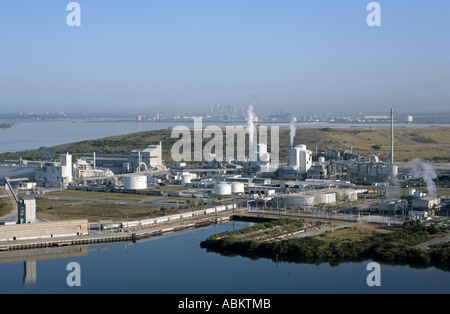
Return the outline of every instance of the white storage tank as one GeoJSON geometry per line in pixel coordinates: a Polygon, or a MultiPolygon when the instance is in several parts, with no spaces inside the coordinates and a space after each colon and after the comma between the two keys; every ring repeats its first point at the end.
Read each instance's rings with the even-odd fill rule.
{"type": "Polygon", "coordinates": [[[217,195],[231,195],[232,193],[232,189],[231,185],[224,183],[219,183],[214,186],[214,194],[217,195]]]}
{"type": "Polygon", "coordinates": [[[181,183],[184,184],[191,183],[191,175],[189,174],[185,174],[187,175],[182,175],[181,178],[181,183]]]}
{"type": "Polygon", "coordinates": [[[303,209],[312,208],[315,204],[315,197],[310,195],[290,195],[285,197],[284,196],[283,203],[284,201],[284,206],[288,209],[303,209]]]}
{"type": "Polygon", "coordinates": [[[147,176],[141,175],[126,175],[128,176],[124,176],[124,189],[135,190],[139,190],[146,189],[147,187],[147,176]]]}
{"type": "Polygon", "coordinates": [[[412,188],[408,189],[407,190],[407,196],[410,197],[414,197],[415,195],[416,190],[414,189],[410,189],[412,188]]]}
{"type": "Polygon", "coordinates": [[[244,184],[245,183],[235,182],[232,185],[232,193],[235,194],[243,194],[245,193],[244,184]]]}

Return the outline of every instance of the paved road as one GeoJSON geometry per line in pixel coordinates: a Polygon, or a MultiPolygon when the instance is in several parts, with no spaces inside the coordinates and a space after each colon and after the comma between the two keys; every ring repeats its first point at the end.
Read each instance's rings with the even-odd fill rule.
{"type": "Polygon", "coordinates": [[[357,225],[364,224],[362,223],[350,223],[348,224],[340,225],[328,226],[327,228],[327,226],[320,228],[315,229],[310,231],[306,231],[298,234],[296,236],[297,238],[313,236],[316,236],[323,233],[327,231],[332,231],[340,229],[357,225]]]}
{"type": "Polygon", "coordinates": [[[427,249],[431,246],[435,244],[442,243],[442,242],[446,242],[450,241],[450,235],[436,240],[420,244],[420,245],[414,247],[417,248],[427,249]]]}

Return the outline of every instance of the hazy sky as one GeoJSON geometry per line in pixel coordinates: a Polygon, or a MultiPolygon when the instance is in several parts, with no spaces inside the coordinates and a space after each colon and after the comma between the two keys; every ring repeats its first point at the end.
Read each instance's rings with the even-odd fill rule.
{"type": "Polygon", "coordinates": [[[249,105],[253,97],[257,99],[255,107],[258,111],[282,109],[286,112],[388,111],[392,106],[399,111],[437,111],[450,109],[450,0],[401,0],[377,1],[381,6],[381,27],[369,27],[366,22],[368,0],[146,0],[119,1],[81,0],[81,27],[69,27],[66,23],[68,0],[1,0],[0,5],[0,112],[37,111],[141,111],[150,112],[207,110],[212,103],[249,105]]]}

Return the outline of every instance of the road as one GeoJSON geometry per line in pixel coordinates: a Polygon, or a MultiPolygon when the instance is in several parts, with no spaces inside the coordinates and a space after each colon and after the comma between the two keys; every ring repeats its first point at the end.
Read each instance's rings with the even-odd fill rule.
{"type": "Polygon", "coordinates": [[[321,234],[327,231],[332,231],[344,228],[364,224],[362,223],[350,223],[348,224],[340,225],[326,226],[322,226],[318,228],[311,228],[315,230],[312,230],[303,232],[296,235],[297,238],[313,236],[316,236],[321,234]]]}
{"type": "Polygon", "coordinates": [[[415,248],[428,249],[429,249],[429,247],[435,244],[446,242],[450,241],[450,234],[449,236],[443,237],[439,239],[438,239],[423,243],[419,245],[415,246],[415,248]]]}

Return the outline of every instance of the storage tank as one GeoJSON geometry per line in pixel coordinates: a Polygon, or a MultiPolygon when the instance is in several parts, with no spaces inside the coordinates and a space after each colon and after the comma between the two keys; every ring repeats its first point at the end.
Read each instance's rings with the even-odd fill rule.
{"type": "Polygon", "coordinates": [[[353,190],[349,190],[345,191],[345,200],[347,201],[349,201],[353,202],[358,200],[358,195],[357,191],[353,190]]]}
{"type": "Polygon", "coordinates": [[[235,194],[244,194],[245,190],[244,192],[244,183],[236,182],[235,181],[232,185],[232,193],[235,194]]]}
{"type": "Polygon", "coordinates": [[[337,190],[335,191],[336,195],[336,201],[342,201],[346,198],[347,194],[347,191],[344,192],[344,190],[337,190]]]}
{"type": "Polygon", "coordinates": [[[182,175],[181,178],[181,182],[182,184],[191,183],[191,175],[189,174],[187,175],[182,175]]]}
{"type": "Polygon", "coordinates": [[[124,189],[135,190],[139,190],[146,189],[147,187],[147,176],[141,175],[126,175],[128,176],[124,176],[124,189]]]}
{"type": "Polygon", "coordinates": [[[217,195],[231,195],[232,193],[232,189],[231,185],[224,183],[219,183],[214,186],[214,194],[217,195]]]}
{"type": "Polygon", "coordinates": [[[416,190],[414,189],[410,189],[412,188],[408,189],[407,190],[407,196],[410,197],[414,197],[415,195],[416,190]]]}
{"type": "Polygon", "coordinates": [[[284,205],[287,209],[301,209],[310,208],[314,206],[315,204],[315,198],[314,196],[306,195],[292,195],[284,197],[283,201],[284,205]]]}

